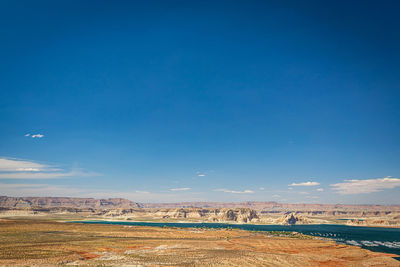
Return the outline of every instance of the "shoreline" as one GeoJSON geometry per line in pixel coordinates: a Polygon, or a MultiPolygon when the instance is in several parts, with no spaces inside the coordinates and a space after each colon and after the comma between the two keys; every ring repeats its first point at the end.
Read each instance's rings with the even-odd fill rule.
{"type": "Polygon", "coordinates": [[[244,225],[267,226],[304,226],[311,225],[309,226],[322,225],[332,225],[343,226],[354,227],[377,228],[400,229],[400,226],[393,226],[373,225],[375,226],[369,225],[354,225],[343,223],[345,224],[325,223],[314,223],[300,224],[302,223],[297,224],[297,223],[292,225],[290,224],[269,224],[247,223],[225,222],[197,222],[175,221],[171,222],[171,221],[167,222],[163,221],[158,222],[152,221],[136,221],[132,220],[104,219],[93,219],[95,220],[87,219],[84,219],[80,220],[74,220],[77,221],[107,221],[111,222],[132,223],[166,223],[189,224],[221,224],[240,225],[244,225]]]}

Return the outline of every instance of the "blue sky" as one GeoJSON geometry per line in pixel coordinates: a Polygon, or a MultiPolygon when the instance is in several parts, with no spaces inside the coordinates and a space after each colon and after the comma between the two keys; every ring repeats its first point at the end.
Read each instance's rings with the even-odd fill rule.
{"type": "Polygon", "coordinates": [[[241,201],[246,200],[292,202],[400,204],[400,22],[397,12],[400,7],[397,1],[97,1],[2,1],[0,5],[0,59],[0,195],[40,196],[124,197],[141,202],[201,201],[241,201]]]}

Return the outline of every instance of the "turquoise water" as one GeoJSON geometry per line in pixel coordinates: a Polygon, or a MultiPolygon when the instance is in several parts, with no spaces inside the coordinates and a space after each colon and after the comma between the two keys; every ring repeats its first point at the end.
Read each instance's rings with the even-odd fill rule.
{"type": "Polygon", "coordinates": [[[297,232],[312,236],[328,238],[332,239],[339,243],[359,246],[372,251],[391,253],[400,255],[400,229],[396,228],[367,227],[338,225],[328,225],[324,224],[316,225],[292,225],[288,226],[282,225],[263,225],[241,224],[204,223],[161,223],[139,222],[127,222],[105,221],[75,221],[72,223],[106,224],[128,225],[149,226],[161,227],[165,226],[170,227],[195,228],[200,228],[204,227],[211,228],[231,228],[255,231],[282,231],[297,232]]]}

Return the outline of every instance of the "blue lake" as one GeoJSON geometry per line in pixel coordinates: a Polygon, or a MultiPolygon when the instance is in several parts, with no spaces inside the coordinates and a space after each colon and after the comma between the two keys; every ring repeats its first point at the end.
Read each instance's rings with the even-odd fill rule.
{"type": "Polygon", "coordinates": [[[263,225],[241,224],[206,223],[162,223],[140,222],[128,222],[106,221],[74,221],[70,223],[106,224],[128,225],[163,227],[200,228],[230,228],[254,231],[280,231],[297,232],[312,236],[328,238],[340,243],[359,246],[372,251],[391,253],[400,255],[400,228],[365,227],[340,225],[329,225],[325,224],[315,225],[291,225],[287,226],[283,225],[263,225]]]}

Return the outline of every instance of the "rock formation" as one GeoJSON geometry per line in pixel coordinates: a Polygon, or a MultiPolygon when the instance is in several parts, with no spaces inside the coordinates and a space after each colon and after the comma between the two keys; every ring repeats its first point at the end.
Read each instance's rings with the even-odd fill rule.
{"type": "Polygon", "coordinates": [[[180,209],[114,209],[105,212],[102,216],[107,218],[109,217],[121,219],[133,219],[139,217],[147,217],[153,219],[184,219],[205,221],[212,222],[234,222],[241,223],[256,222],[259,218],[256,211],[248,208],[234,209],[215,209],[193,208],[182,208],[180,209]]]}
{"type": "Polygon", "coordinates": [[[307,224],[311,223],[311,221],[301,215],[299,215],[295,213],[291,213],[289,214],[277,219],[275,222],[278,224],[286,225],[303,224],[307,224]]]}

